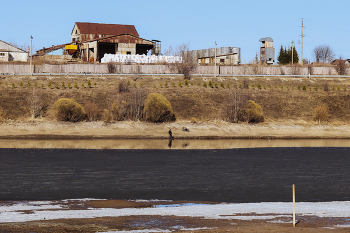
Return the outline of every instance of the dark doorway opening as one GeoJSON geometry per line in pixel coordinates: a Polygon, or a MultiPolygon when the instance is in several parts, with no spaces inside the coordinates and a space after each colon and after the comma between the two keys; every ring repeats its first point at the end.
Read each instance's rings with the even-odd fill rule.
{"type": "Polygon", "coordinates": [[[147,55],[148,51],[152,49],[153,47],[153,45],[146,45],[140,44],[136,44],[136,54],[143,55],[143,54],[147,55]]]}
{"type": "Polygon", "coordinates": [[[103,55],[107,53],[110,54],[116,54],[116,44],[114,43],[98,43],[98,59],[100,63],[101,61],[101,59],[105,56],[103,55]]]}

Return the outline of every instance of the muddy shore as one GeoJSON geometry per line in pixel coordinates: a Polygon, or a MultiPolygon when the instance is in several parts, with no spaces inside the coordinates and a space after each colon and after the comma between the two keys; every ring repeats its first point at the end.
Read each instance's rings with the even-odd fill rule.
{"type": "Polygon", "coordinates": [[[128,121],[117,122],[113,123],[95,122],[88,122],[72,123],[51,121],[40,120],[10,121],[0,124],[0,139],[99,139],[169,139],[168,130],[172,129],[173,135],[178,139],[265,139],[326,139],[350,139],[350,125],[337,123],[327,124],[319,124],[314,122],[294,121],[267,122],[256,124],[241,123],[237,124],[229,123],[221,120],[205,122],[191,123],[188,121],[177,121],[173,123],[161,123],[157,124],[151,123],[128,121]],[[189,132],[183,131],[184,126],[189,132]]]}

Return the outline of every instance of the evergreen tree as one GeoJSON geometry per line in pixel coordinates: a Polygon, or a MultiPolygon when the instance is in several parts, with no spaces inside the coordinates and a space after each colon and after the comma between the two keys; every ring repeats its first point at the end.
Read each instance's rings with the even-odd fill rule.
{"type": "MultiPolygon", "coordinates": [[[[293,47],[293,64],[296,63],[298,63],[299,59],[298,54],[294,46],[293,47]]],[[[288,62],[288,63],[292,63],[292,50],[291,46],[288,50],[288,59],[289,57],[288,62]]]]}
{"type": "Polygon", "coordinates": [[[288,51],[285,46],[284,51],[284,64],[288,64],[289,62],[289,58],[288,51]]]}
{"type": "Polygon", "coordinates": [[[282,44],[279,52],[278,58],[277,58],[279,62],[277,62],[281,65],[287,64],[289,63],[288,52],[286,48],[283,48],[282,44]]]}
{"type": "Polygon", "coordinates": [[[258,54],[256,52],[255,63],[256,64],[260,63],[259,62],[258,54]]]}
{"type": "MultiPolygon", "coordinates": [[[[288,50],[282,46],[281,46],[278,57],[278,63],[281,65],[292,63],[292,48],[290,47],[289,46],[288,50]]],[[[298,63],[299,59],[299,57],[297,52],[294,46],[293,47],[293,63],[298,63]]]]}
{"type": "Polygon", "coordinates": [[[298,63],[299,61],[299,56],[295,47],[293,47],[293,63],[298,63]]]}
{"type": "Polygon", "coordinates": [[[281,46],[278,57],[277,58],[279,64],[285,64],[284,57],[284,50],[282,44],[281,46]]]}

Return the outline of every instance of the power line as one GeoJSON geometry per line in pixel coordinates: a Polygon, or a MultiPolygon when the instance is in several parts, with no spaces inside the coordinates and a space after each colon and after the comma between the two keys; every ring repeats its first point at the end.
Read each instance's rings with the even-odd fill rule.
{"type": "Polygon", "coordinates": [[[320,23],[305,19],[306,20],[313,23],[321,25],[327,27],[335,29],[342,31],[350,32],[350,30],[344,30],[344,28],[339,28],[327,25],[320,23]]]}
{"type": "Polygon", "coordinates": [[[305,31],[307,35],[315,46],[316,46],[316,45],[309,34],[308,33],[306,29],[305,31]]]}

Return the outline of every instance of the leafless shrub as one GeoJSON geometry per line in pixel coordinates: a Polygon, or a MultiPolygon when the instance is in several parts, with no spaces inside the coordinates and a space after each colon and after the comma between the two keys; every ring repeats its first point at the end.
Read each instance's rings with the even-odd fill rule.
{"type": "Polygon", "coordinates": [[[244,93],[243,94],[241,89],[234,89],[227,97],[223,105],[222,112],[221,110],[221,115],[222,119],[228,122],[236,123],[239,121],[245,121],[247,120],[247,116],[245,103],[247,102],[250,97],[250,93],[248,92],[244,93]]]}
{"type": "Polygon", "coordinates": [[[294,75],[300,75],[301,73],[301,67],[297,64],[293,64],[291,67],[291,74],[294,75]]]}
{"type": "Polygon", "coordinates": [[[6,121],[6,115],[7,115],[5,110],[3,110],[3,109],[0,105],[0,123],[1,123],[6,121]]]}
{"type": "Polygon", "coordinates": [[[89,102],[84,105],[84,108],[87,115],[88,120],[92,121],[96,121],[100,119],[101,115],[101,112],[97,104],[93,102],[89,102]]]}
{"type": "Polygon", "coordinates": [[[114,119],[118,121],[119,119],[120,121],[119,106],[119,102],[118,100],[114,100],[113,104],[112,102],[111,110],[111,114],[112,114],[114,119]]]}
{"type": "Polygon", "coordinates": [[[342,60],[341,56],[335,63],[336,66],[335,67],[336,72],[340,75],[346,75],[347,71],[346,68],[345,60],[342,60]]]}
{"type": "Polygon", "coordinates": [[[102,116],[103,121],[107,124],[108,123],[112,122],[113,120],[113,115],[108,111],[110,110],[104,109],[102,116]]]}
{"type": "Polygon", "coordinates": [[[177,65],[175,64],[166,64],[168,69],[169,69],[169,72],[172,73],[177,73],[178,71],[177,65]]]}
{"type": "Polygon", "coordinates": [[[136,121],[139,120],[143,120],[144,118],[144,103],[147,96],[146,92],[142,89],[138,89],[131,91],[133,92],[127,95],[119,96],[119,99],[114,101],[112,105],[112,110],[111,110],[115,120],[127,120],[127,119],[136,121]]]}
{"type": "Polygon", "coordinates": [[[31,107],[31,112],[32,118],[36,118],[43,115],[47,109],[48,109],[50,100],[48,94],[49,93],[45,93],[40,89],[33,88],[32,91],[31,95],[29,96],[29,100],[31,107]]]}
{"type": "MultiPolygon", "coordinates": [[[[191,72],[193,72],[197,66],[194,60],[192,52],[189,49],[189,44],[184,43],[179,45],[174,53],[174,55],[182,57],[182,62],[180,63],[175,63],[175,66],[178,72],[179,73],[184,75],[184,78],[190,80],[191,77],[190,76],[191,72]]],[[[167,53],[171,53],[173,52],[170,46],[169,51],[167,51],[167,53]]]]}
{"type": "Polygon", "coordinates": [[[249,84],[247,79],[243,79],[243,88],[248,88],[249,86],[249,84]]]}
{"type": "Polygon", "coordinates": [[[107,67],[108,73],[116,73],[116,67],[114,63],[110,62],[108,64],[107,62],[107,67]]]}
{"type": "Polygon", "coordinates": [[[176,63],[176,65],[178,72],[179,73],[184,75],[184,78],[190,80],[191,78],[190,73],[191,75],[191,72],[195,69],[196,65],[192,63],[186,62],[182,62],[184,63],[176,63]]]}
{"type": "Polygon", "coordinates": [[[327,82],[326,81],[323,85],[323,90],[325,91],[329,91],[329,83],[327,82]]]}
{"type": "Polygon", "coordinates": [[[308,66],[308,74],[313,75],[314,71],[313,67],[310,63],[308,66]]]}
{"type": "Polygon", "coordinates": [[[118,89],[119,93],[128,92],[129,92],[129,86],[126,80],[120,80],[118,85],[118,89]]]}
{"type": "Polygon", "coordinates": [[[314,121],[318,121],[319,123],[328,121],[329,117],[329,113],[327,105],[320,105],[322,106],[317,106],[314,111],[314,121]]]}

